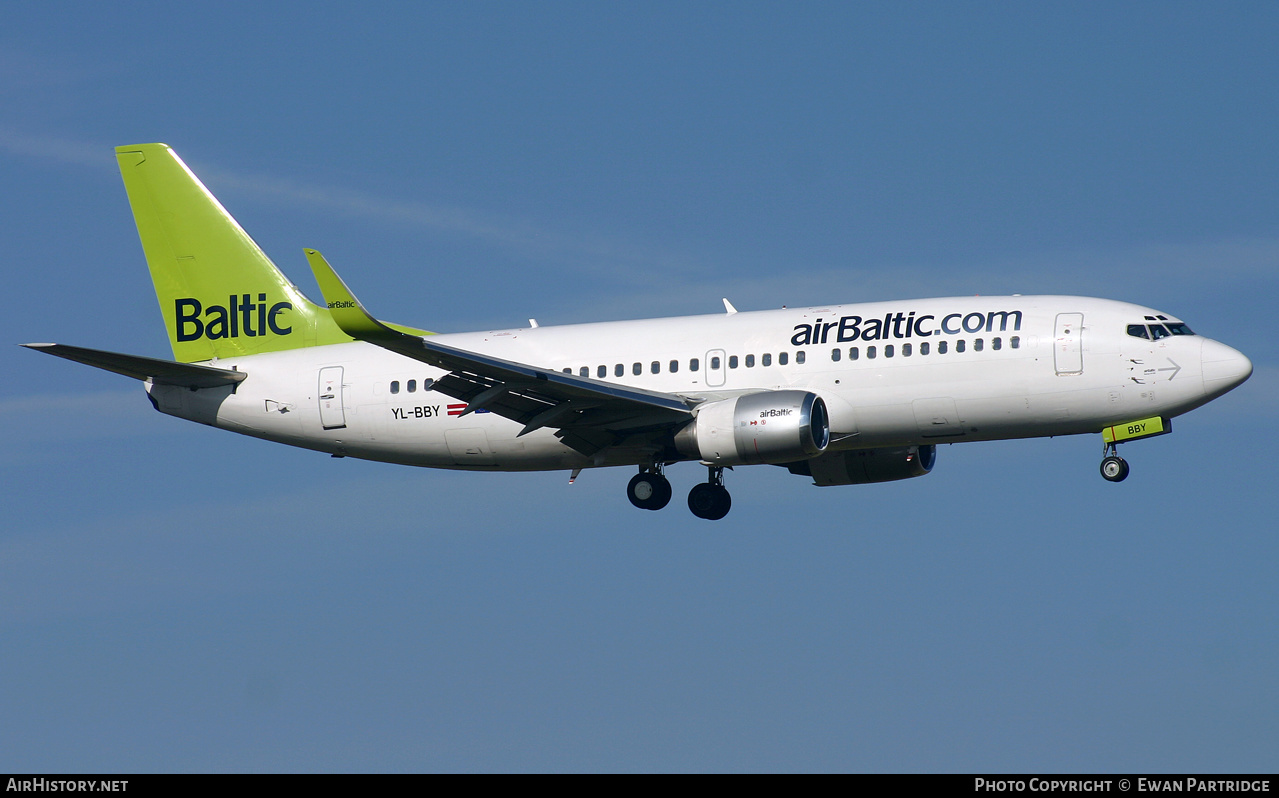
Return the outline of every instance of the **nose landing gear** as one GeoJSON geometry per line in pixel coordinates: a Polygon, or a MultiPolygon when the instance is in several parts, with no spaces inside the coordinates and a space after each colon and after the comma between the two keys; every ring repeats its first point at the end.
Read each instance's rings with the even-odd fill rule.
{"type": "Polygon", "coordinates": [[[709,520],[719,520],[726,516],[731,507],[731,497],[723,484],[723,467],[709,466],[708,482],[694,485],[688,496],[688,505],[691,512],[697,517],[709,520]]]}
{"type": "Polygon", "coordinates": [[[1103,459],[1100,466],[1101,475],[1108,481],[1115,482],[1120,482],[1127,478],[1130,468],[1126,461],[1117,455],[1117,445],[1113,442],[1106,442],[1103,459]]]}

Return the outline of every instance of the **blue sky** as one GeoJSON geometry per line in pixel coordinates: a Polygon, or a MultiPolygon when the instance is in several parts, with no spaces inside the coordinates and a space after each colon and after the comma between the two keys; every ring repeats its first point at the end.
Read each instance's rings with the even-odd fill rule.
{"type": "Polygon", "coordinates": [[[499,770],[1274,771],[1279,747],[1279,543],[1274,532],[1279,348],[1269,331],[1279,290],[1278,9],[1274,4],[625,4],[221,4],[200,8],[124,3],[10,7],[0,39],[0,258],[11,286],[0,329],[3,528],[0,551],[0,771],[499,770]],[[1100,441],[1091,437],[947,446],[928,477],[888,485],[818,489],[778,468],[747,468],[728,474],[736,509],[718,525],[696,520],[680,505],[701,471],[689,463],[670,470],[677,498],[663,513],[637,512],[623,498],[628,471],[477,476],[333,459],[160,417],[132,381],[16,348],[21,341],[54,341],[162,357],[170,354],[111,147],[153,140],[171,144],[281,267],[316,297],[301,248],[320,248],[378,316],[443,332],[718,311],[725,295],[740,309],[959,294],[1064,293],[1153,304],[1251,356],[1257,372],[1241,389],[1175,422],[1174,434],[1125,447],[1134,475],[1117,486],[1099,478],[1100,441]]]}

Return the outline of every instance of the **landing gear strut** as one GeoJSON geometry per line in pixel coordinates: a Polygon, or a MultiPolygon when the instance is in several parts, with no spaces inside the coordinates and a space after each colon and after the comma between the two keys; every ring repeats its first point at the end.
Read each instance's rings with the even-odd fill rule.
{"type": "Polygon", "coordinates": [[[1129,474],[1130,468],[1126,461],[1117,455],[1117,445],[1113,442],[1107,442],[1105,446],[1103,459],[1100,466],[1101,475],[1108,481],[1115,482],[1122,482],[1129,474]]]}
{"type": "Polygon", "coordinates": [[[627,496],[631,503],[638,508],[649,510],[660,510],[668,504],[672,496],[672,488],[669,482],[662,473],[663,465],[658,463],[648,467],[642,467],[639,473],[631,479],[627,487],[627,496]]]}
{"type": "Polygon", "coordinates": [[[708,482],[695,485],[688,495],[688,505],[691,512],[697,517],[709,520],[718,520],[726,516],[731,507],[731,497],[723,484],[723,467],[709,466],[708,482]]]}

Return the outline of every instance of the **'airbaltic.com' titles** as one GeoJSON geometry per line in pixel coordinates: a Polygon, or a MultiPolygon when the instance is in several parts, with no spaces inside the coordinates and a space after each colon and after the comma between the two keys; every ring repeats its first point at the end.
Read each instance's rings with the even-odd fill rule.
{"type": "Polygon", "coordinates": [[[936,316],[932,314],[923,314],[916,317],[916,311],[912,310],[908,314],[887,312],[881,321],[878,317],[865,320],[859,315],[845,315],[834,321],[823,322],[820,317],[811,324],[797,324],[790,343],[795,346],[875,340],[920,338],[942,333],[955,334],[963,333],[994,332],[997,319],[999,323],[998,332],[1008,331],[1009,320],[1012,319],[1014,332],[1021,330],[1022,314],[1021,310],[989,312],[952,313],[943,317],[938,328],[932,327],[936,316]],[[837,332],[832,339],[831,330],[837,332]]]}
{"type": "Polygon", "coordinates": [[[1171,432],[1171,420],[1233,389],[1251,376],[1252,364],[1241,352],[1203,336],[1167,312],[1115,300],[1067,296],[948,298],[738,313],[725,299],[725,313],[688,317],[510,329],[444,335],[378,320],[367,311],[317,250],[304,250],[325,302],[316,305],[282,274],[170,148],[160,143],[117,147],[116,154],[175,358],[164,360],[59,344],[27,344],[32,348],[141,380],[158,411],[228,430],[331,454],[419,466],[481,471],[566,470],[573,480],[587,468],[630,466],[627,498],[639,509],[661,510],[674,495],[665,469],[686,460],[701,463],[707,476],[688,493],[688,507],[698,518],[723,519],[731,505],[723,470],[736,465],[776,464],[823,487],[922,477],[934,467],[937,443],[1101,433],[1103,478],[1118,483],[1130,473],[1117,445],[1171,432]]]}

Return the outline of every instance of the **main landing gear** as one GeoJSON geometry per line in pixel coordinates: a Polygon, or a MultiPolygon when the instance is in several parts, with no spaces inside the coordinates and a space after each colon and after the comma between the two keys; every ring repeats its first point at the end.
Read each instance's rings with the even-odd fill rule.
{"type": "MultiPolygon", "coordinates": [[[[635,507],[648,510],[659,510],[667,506],[672,497],[672,487],[663,473],[663,465],[659,463],[651,466],[641,466],[639,473],[632,477],[627,487],[627,497],[635,507]]],[[[723,483],[723,467],[710,466],[708,481],[694,486],[688,496],[688,507],[695,516],[709,520],[719,520],[726,516],[731,507],[731,498],[723,483]]]]}
{"type": "Polygon", "coordinates": [[[1115,482],[1121,482],[1129,476],[1130,468],[1126,461],[1117,455],[1117,445],[1113,442],[1107,442],[1105,446],[1103,459],[1100,466],[1101,475],[1108,481],[1115,482]]]}
{"type": "Polygon", "coordinates": [[[709,466],[708,482],[695,485],[690,491],[688,498],[689,509],[697,517],[709,520],[719,520],[726,516],[731,507],[731,497],[723,484],[723,467],[709,466]]]}
{"type": "Polygon", "coordinates": [[[631,503],[638,508],[649,510],[660,510],[668,504],[672,496],[672,487],[663,474],[661,463],[647,468],[642,467],[640,472],[631,479],[627,487],[627,496],[631,503]]]}

